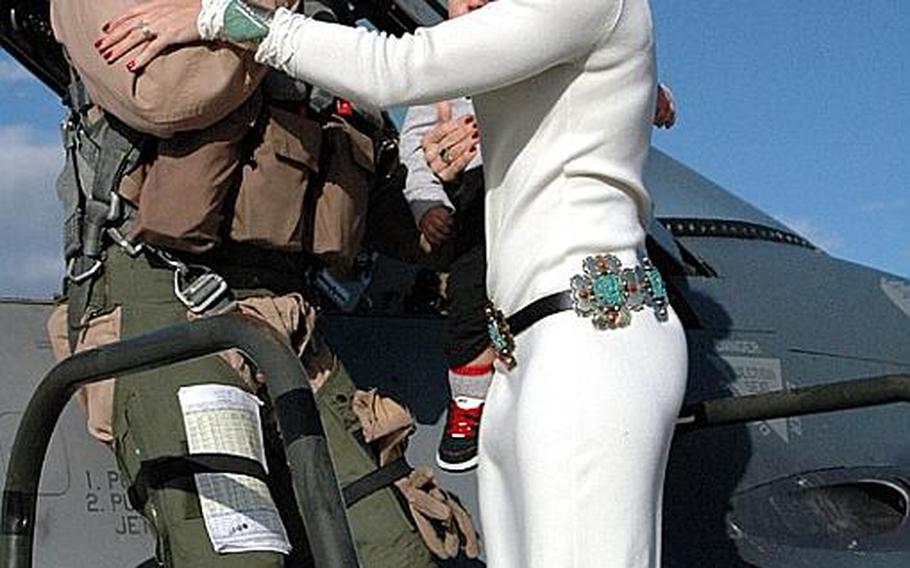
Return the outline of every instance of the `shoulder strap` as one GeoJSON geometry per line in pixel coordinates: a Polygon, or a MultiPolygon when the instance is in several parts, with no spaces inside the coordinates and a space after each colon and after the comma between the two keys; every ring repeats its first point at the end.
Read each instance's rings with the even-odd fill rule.
{"type": "Polygon", "coordinates": [[[69,298],[69,315],[70,343],[74,344],[90,300],[92,283],[101,271],[105,231],[119,228],[128,221],[129,215],[116,192],[123,177],[137,167],[147,142],[151,137],[137,132],[107,113],[93,108],[90,98],[76,70],[70,65],[70,83],[66,100],[70,113],[63,125],[62,133],[66,156],[64,168],[57,180],[57,191],[66,211],[63,230],[64,254],[67,266],[66,292],[69,298]]]}

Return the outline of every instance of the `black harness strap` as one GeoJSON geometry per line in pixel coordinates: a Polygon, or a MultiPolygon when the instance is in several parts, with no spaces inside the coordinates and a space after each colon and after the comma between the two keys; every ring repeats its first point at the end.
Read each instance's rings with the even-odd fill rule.
{"type": "Polygon", "coordinates": [[[224,454],[201,453],[182,456],[169,456],[143,461],[134,483],[127,491],[130,503],[136,511],[143,511],[148,500],[150,489],[172,488],[194,493],[196,491],[193,475],[205,473],[228,473],[246,475],[267,482],[267,473],[261,464],[255,460],[239,456],[224,454]]]}
{"type": "MultiPolygon", "coordinates": [[[[207,473],[226,473],[246,475],[267,482],[267,473],[258,461],[234,455],[202,453],[183,456],[169,456],[143,461],[134,483],[128,488],[127,493],[131,506],[138,511],[144,510],[151,489],[173,488],[192,493],[196,492],[193,475],[207,473]]],[[[405,459],[401,457],[378,469],[367,474],[344,487],[342,491],[344,503],[349,508],[364,498],[381,489],[410,474],[412,469],[405,459]]]]}
{"type": "Polygon", "coordinates": [[[345,486],[342,491],[345,506],[349,508],[365,497],[381,489],[410,474],[413,470],[403,456],[369,473],[345,486]]]}

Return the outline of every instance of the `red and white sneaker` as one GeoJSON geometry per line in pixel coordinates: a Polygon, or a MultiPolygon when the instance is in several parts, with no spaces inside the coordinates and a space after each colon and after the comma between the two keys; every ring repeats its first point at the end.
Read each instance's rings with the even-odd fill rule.
{"type": "Polygon", "coordinates": [[[478,432],[484,404],[483,400],[466,397],[457,397],[449,402],[446,425],[437,452],[437,464],[444,470],[451,472],[460,472],[469,470],[477,466],[478,454],[478,432]]]}

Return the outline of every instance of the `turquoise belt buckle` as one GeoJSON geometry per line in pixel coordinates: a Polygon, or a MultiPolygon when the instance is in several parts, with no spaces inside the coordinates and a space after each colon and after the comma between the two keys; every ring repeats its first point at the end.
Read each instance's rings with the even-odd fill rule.
{"type": "Polygon", "coordinates": [[[646,307],[652,308],[658,321],[667,321],[669,303],[665,285],[660,274],[647,257],[634,267],[623,267],[621,261],[614,254],[588,256],[583,262],[583,273],[573,276],[570,281],[570,287],[574,310],[579,316],[590,317],[595,328],[600,330],[625,328],[630,324],[633,311],[639,311],[646,307]]]}
{"type": "Polygon", "coordinates": [[[487,321],[487,329],[491,344],[498,357],[506,366],[510,370],[514,368],[517,363],[514,356],[515,344],[514,338],[510,330],[509,325],[503,313],[492,305],[488,305],[485,310],[487,321]]]}

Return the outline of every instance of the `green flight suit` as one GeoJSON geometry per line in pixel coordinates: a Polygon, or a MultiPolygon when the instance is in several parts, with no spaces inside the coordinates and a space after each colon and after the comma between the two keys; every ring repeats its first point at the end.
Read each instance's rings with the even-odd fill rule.
{"type": "MultiPolygon", "coordinates": [[[[271,552],[217,554],[209,542],[196,493],[176,488],[151,489],[143,513],[158,533],[158,556],[165,566],[177,568],[280,568],[312,565],[278,434],[266,419],[266,448],[269,459],[270,488],[295,550],[290,558],[271,552]]],[[[221,357],[213,356],[117,379],[113,415],[114,449],[122,473],[132,484],[143,460],[187,454],[186,434],[176,392],[181,386],[217,383],[245,387],[239,376],[221,357]]],[[[171,270],[152,266],[146,256],[131,258],[117,248],[109,249],[104,273],[94,285],[90,302],[91,310],[109,310],[120,305],[122,338],[131,338],[162,327],[187,320],[186,308],[173,295],[171,270]]],[[[348,512],[363,568],[421,568],[435,565],[429,552],[399,502],[393,488],[384,488],[356,503],[348,512]]],[[[360,426],[350,407],[355,386],[340,363],[319,391],[316,398],[338,476],[342,487],[376,468],[374,457],[359,435],[360,426]]],[[[236,296],[269,294],[265,290],[245,291],[235,290],[236,296]]]]}

